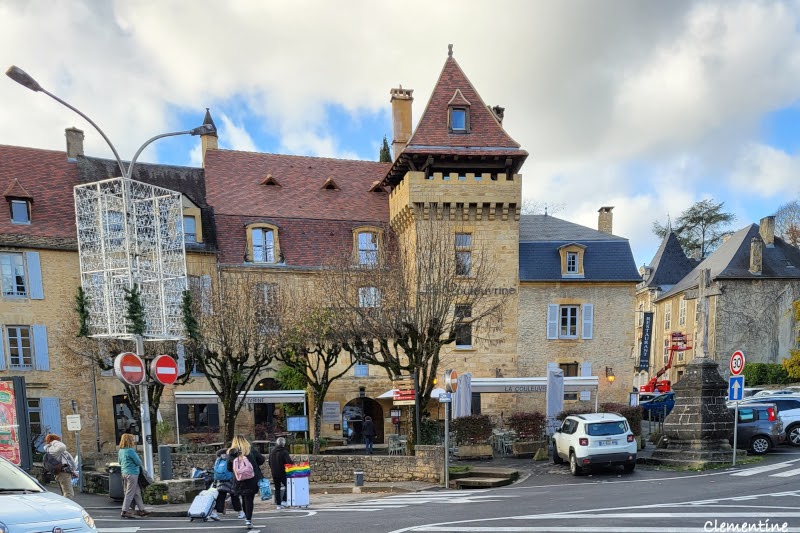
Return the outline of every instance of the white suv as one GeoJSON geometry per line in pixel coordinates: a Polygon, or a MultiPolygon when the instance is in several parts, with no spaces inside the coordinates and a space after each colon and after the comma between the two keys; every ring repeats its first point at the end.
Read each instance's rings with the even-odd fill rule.
{"type": "Polygon", "coordinates": [[[568,416],[553,436],[553,462],[557,465],[569,460],[571,474],[576,476],[580,475],[586,470],[594,466],[623,465],[625,472],[632,472],[635,467],[637,455],[637,443],[626,419],[618,414],[612,413],[589,413],[568,416]]]}

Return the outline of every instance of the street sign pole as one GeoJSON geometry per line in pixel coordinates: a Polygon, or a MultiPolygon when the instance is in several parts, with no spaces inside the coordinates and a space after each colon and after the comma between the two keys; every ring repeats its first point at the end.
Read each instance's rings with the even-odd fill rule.
{"type": "MultiPolygon", "coordinates": [[[[738,438],[738,411],[739,403],[743,398],[744,380],[744,376],[736,375],[739,372],[733,372],[735,374],[729,377],[729,390],[728,399],[735,402],[734,417],[733,440],[733,451],[732,466],[736,466],[736,459],[738,438]]],[[[741,365],[737,368],[740,373],[743,365],[741,365]]],[[[731,367],[733,371],[733,364],[731,367]]]]}
{"type": "Polygon", "coordinates": [[[733,444],[733,453],[732,466],[736,465],[737,450],[738,416],[738,411],[739,403],[738,400],[735,404],[734,421],[733,444]]]}
{"type": "MultiPolygon", "coordinates": [[[[79,478],[78,479],[78,484],[79,492],[83,492],[83,473],[82,458],[80,440],[80,430],[75,430],[76,450],[76,460],[78,471],[79,478]]],[[[74,415],[78,414],[77,408],[77,404],[76,400],[71,400],[72,411],[74,415]]]]}
{"type": "MultiPolygon", "coordinates": [[[[152,479],[154,473],[153,467],[152,444],[152,440],[150,424],[150,413],[148,391],[148,381],[145,370],[145,377],[139,386],[140,406],[141,434],[143,442],[143,455],[144,469],[152,479]]],[[[140,335],[135,335],[136,345],[136,355],[143,358],[144,356],[144,348],[143,337],[140,335]]]]}
{"type": "Polygon", "coordinates": [[[444,485],[445,489],[449,489],[449,426],[450,408],[451,402],[445,403],[444,442],[444,485]]]}

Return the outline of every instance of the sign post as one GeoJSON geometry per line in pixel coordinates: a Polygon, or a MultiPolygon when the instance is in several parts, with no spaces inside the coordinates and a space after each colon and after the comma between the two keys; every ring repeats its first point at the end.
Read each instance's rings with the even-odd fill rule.
{"type": "Polygon", "coordinates": [[[443,379],[445,386],[446,394],[440,395],[439,402],[445,402],[444,452],[444,485],[447,490],[449,487],[449,453],[450,449],[449,442],[449,428],[450,408],[452,400],[451,394],[457,391],[458,383],[458,373],[453,369],[449,369],[445,371],[443,379]]]}
{"type": "Polygon", "coordinates": [[[67,430],[75,432],[76,448],[76,460],[78,471],[78,476],[79,492],[83,492],[83,471],[81,451],[80,440],[81,423],[80,416],[77,412],[77,404],[76,400],[72,400],[71,403],[73,414],[66,416],[67,430]]]}
{"type": "Polygon", "coordinates": [[[737,350],[732,354],[729,365],[731,373],[729,380],[729,400],[735,401],[734,418],[733,443],[733,451],[732,466],[736,466],[738,427],[738,406],[743,397],[744,381],[744,376],[740,375],[743,370],[745,363],[745,357],[742,351],[737,350]]]}

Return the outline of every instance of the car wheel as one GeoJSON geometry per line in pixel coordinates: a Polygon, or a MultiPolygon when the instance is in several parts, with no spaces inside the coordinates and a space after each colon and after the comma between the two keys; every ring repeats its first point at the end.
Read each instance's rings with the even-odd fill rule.
{"type": "Polygon", "coordinates": [[[553,463],[557,465],[561,464],[564,462],[562,458],[558,455],[558,450],[555,441],[553,443],[553,463]]]}
{"type": "Polygon", "coordinates": [[[753,452],[758,455],[761,455],[768,452],[772,446],[770,439],[764,436],[759,435],[752,438],[750,443],[750,447],[753,452]]]}
{"type": "Polygon", "coordinates": [[[787,439],[792,446],[800,446],[800,425],[794,425],[787,430],[787,439]]]}
{"type": "Polygon", "coordinates": [[[632,473],[634,471],[636,464],[634,463],[631,463],[623,465],[624,471],[624,472],[628,473],[632,473]]]}
{"type": "Polygon", "coordinates": [[[572,453],[571,451],[569,461],[570,459],[570,472],[575,476],[580,476],[583,472],[582,468],[578,464],[577,459],[573,451],[572,453]]]}

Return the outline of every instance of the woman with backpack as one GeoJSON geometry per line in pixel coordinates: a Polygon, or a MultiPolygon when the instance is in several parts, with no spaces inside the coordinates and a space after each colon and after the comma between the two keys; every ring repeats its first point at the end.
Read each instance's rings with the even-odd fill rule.
{"type": "Polygon", "coordinates": [[[124,433],[121,437],[119,446],[118,461],[120,463],[124,493],[121,518],[134,518],[135,516],[131,509],[134,502],[139,509],[135,514],[141,517],[147,516],[151,513],[145,510],[144,503],[142,499],[140,486],[138,480],[143,464],[135,450],[136,443],[134,434],[124,433]]]}
{"type": "Polygon", "coordinates": [[[63,496],[69,499],[74,499],[74,491],[72,483],[72,478],[77,476],[77,466],[73,457],[67,450],[66,445],[61,441],[61,437],[55,434],[47,434],[44,440],[45,444],[44,449],[43,466],[48,472],[54,475],[60,487],[63,496]]]}
{"type": "Polygon", "coordinates": [[[215,503],[215,509],[208,517],[213,520],[220,521],[219,514],[224,514],[225,504],[226,497],[230,494],[232,504],[234,511],[238,512],[238,519],[245,519],[245,514],[242,509],[239,497],[234,491],[233,486],[233,474],[227,469],[228,449],[222,449],[217,452],[213,472],[213,476],[218,492],[218,496],[215,503]]]}
{"type": "Polygon", "coordinates": [[[263,477],[260,467],[265,461],[263,455],[253,448],[248,440],[243,435],[235,435],[231,447],[228,451],[227,470],[233,473],[233,488],[235,493],[239,495],[245,516],[245,523],[248,529],[252,529],[252,519],[255,495],[259,492],[258,481],[263,477]]]}

